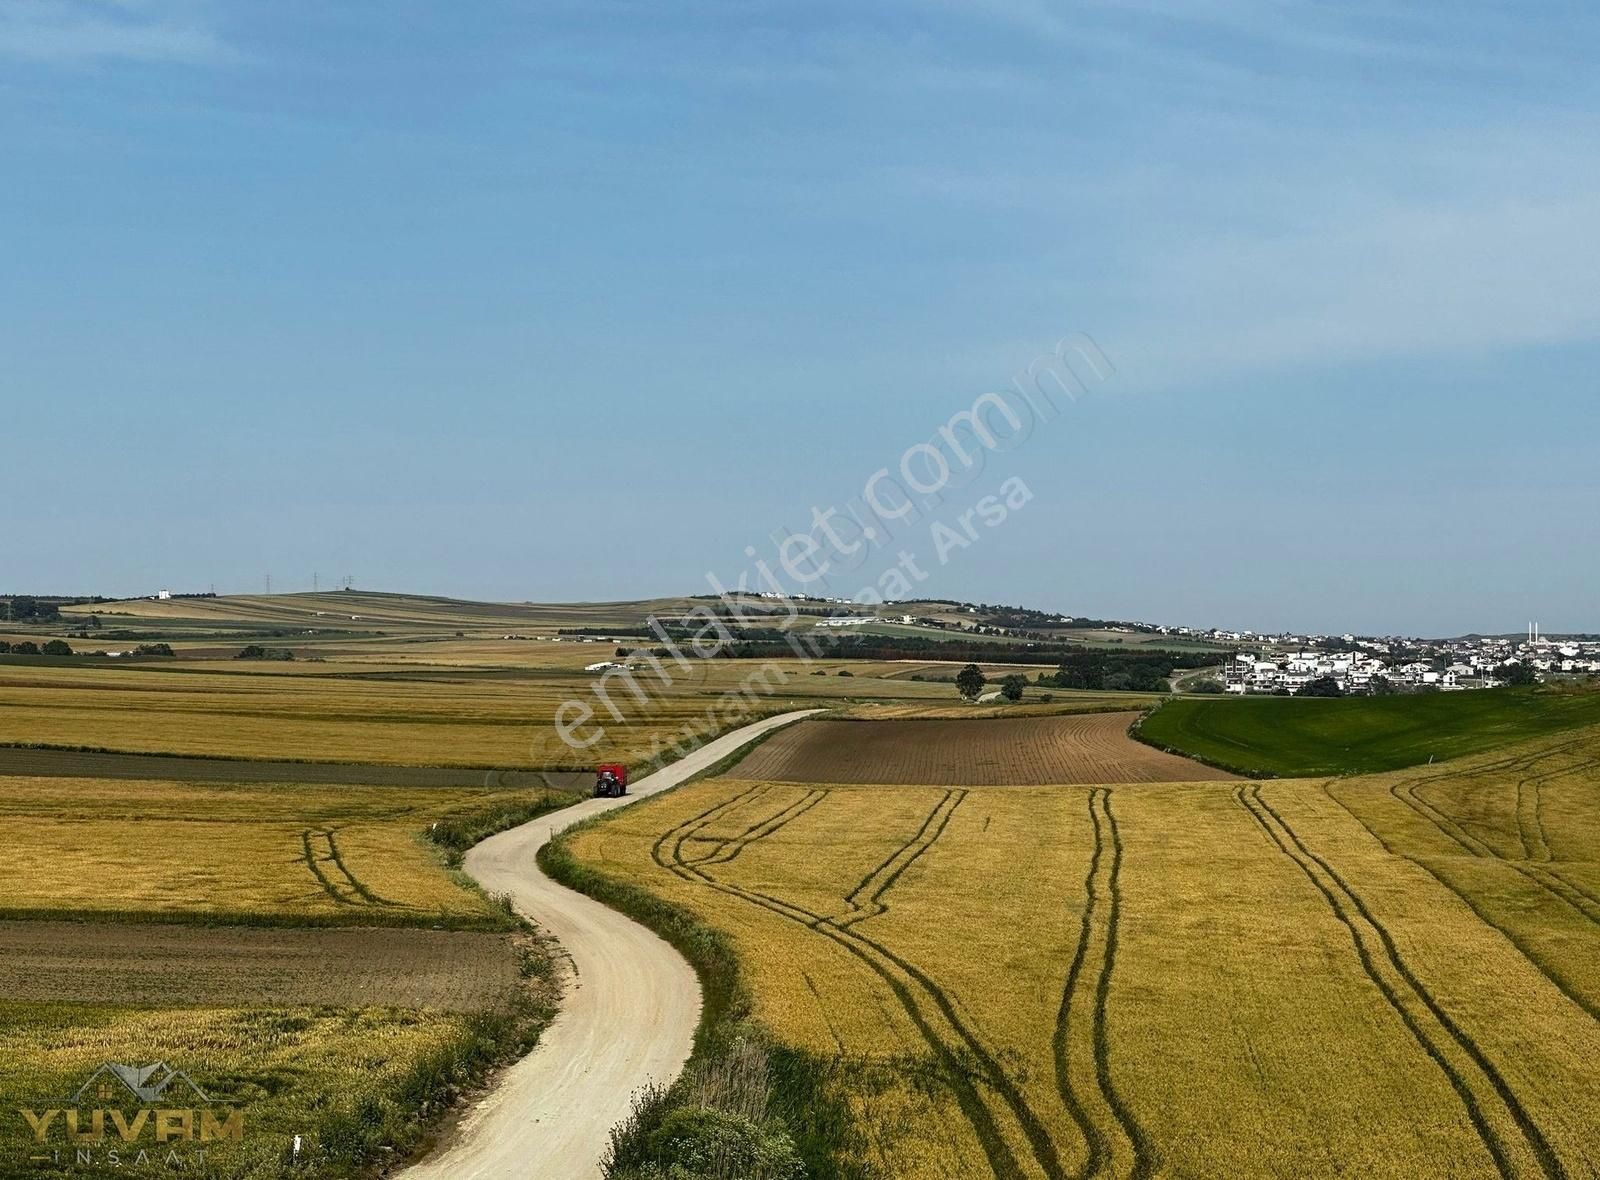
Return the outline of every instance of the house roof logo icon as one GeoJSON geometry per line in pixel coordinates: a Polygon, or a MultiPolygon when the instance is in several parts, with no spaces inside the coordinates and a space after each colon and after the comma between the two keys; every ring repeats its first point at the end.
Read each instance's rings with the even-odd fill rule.
{"type": "Polygon", "coordinates": [[[165,1100],[174,1089],[186,1097],[194,1097],[206,1104],[213,1100],[184,1072],[173,1068],[163,1061],[143,1066],[108,1063],[102,1065],[91,1074],[73,1097],[73,1103],[81,1102],[86,1095],[103,1099],[124,1093],[147,1105],[165,1100]]]}

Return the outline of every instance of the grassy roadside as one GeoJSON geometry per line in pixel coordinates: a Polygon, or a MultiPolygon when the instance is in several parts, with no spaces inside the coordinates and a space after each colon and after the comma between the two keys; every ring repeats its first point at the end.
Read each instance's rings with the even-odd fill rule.
{"type": "MultiPolygon", "coordinates": [[[[613,811],[582,822],[557,834],[539,853],[538,866],[553,879],[623,913],[669,942],[693,966],[702,987],[703,1006],[691,1056],[683,1075],[670,1088],[649,1090],[636,1102],[633,1117],[614,1130],[605,1169],[608,1180],[846,1180],[867,1180],[863,1173],[839,1162],[856,1133],[847,1107],[829,1083],[834,1072],[848,1066],[778,1044],[754,1016],[754,1004],[733,939],[688,910],[641,888],[597,872],[573,856],[570,839],[620,813],[613,811]]],[[[779,730],[773,730],[694,777],[689,783],[722,774],[779,730]]]]}

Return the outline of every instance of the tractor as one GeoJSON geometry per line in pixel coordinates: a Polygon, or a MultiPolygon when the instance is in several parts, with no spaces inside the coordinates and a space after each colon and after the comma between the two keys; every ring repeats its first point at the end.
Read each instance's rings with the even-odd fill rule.
{"type": "Polygon", "coordinates": [[[627,768],[620,764],[602,764],[597,767],[597,775],[594,791],[594,797],[621,797],[627,794],[627,768]]]}

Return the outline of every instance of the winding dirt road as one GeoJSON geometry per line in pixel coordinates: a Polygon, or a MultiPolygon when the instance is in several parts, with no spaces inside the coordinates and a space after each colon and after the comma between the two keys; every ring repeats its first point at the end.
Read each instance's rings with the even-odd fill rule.
{"type": "MultiPolygon", "coordinates": [[[[627,1114],[631,1097],[648,1082],[670,1083],[680,1072],[690,1052],[702,1000],[697,978],[687,963],[665,941],[620,914],[547,878],[536,866],[535,855],[557,830],[626,803],[628,799],[591,799],[483,841],[467,854],[464,869],[491,894],[509,894],[518,910],[556,938],[574,965],[558,1014],[534,1051],[506,1071],[495,1088],[471,1109],[442,1148],[400,1174],[408,1180],[596,1180],[611,1128],[627,1114]]],[[[819,710],[805,710],[769,718],[720,737],[676,763],[630,785],[629,799],[658,793],[699,774],[759,736],[819,710]]]]}

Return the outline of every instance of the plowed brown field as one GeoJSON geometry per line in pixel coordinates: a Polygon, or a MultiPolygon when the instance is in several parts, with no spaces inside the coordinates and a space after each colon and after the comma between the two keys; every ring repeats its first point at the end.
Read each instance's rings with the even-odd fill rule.
{"type": "Polygon", "coordinates": [[[470,1012],[497,1008],[511,997],[519,981],[519,962],[508,935],[467,932],[369,928],[320,930],[225,928],[133,924],[0,921],[0,995],[8,999],[145,1006],[327,1005],[344,1007],[395,1006],[470,1012]]]}
{"type": "Polygon", "coordinates": [[[1235,775],[1148,747],[1127,736],[1136,712],[1039,717],[956,720],[901,719],[880,721],[814,720],[790,727],[756,749],[730,773],[742,779],[789,782],[979,786],[1225,780],[1235,775]]]}

